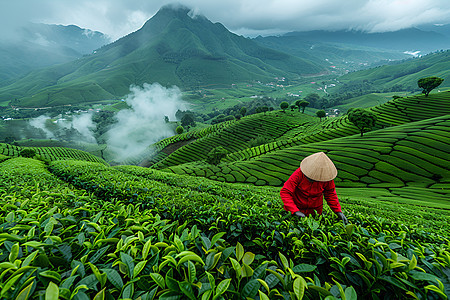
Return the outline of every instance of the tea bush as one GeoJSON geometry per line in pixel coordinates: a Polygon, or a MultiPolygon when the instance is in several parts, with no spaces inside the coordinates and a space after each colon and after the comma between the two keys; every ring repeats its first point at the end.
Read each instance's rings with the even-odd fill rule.
{"type": "MultiPolygon", "coordinates": [[[[176,181],[174,175],[152,172],[158,180],[180,184],[177,188],[156,182],[145,189],[142,184],[149,184],[148,174],[133,175],[120,172],[127,167],[113,168],[98,164],[76,161],[52,162],[52,171],[67,180],[83,189],[75,188],[49,173],[42,162],[25,158],[14,158],[0,164],[1,183],[0,239],[1,297],[10,299],[47,298],[78,299],[98,298],[105,299],[131,298],[136,299],[256,299],[315,299],[329,297],[328,299],[385,298],[397,299],[410,297],[429,298],[445,297],[447,285],[445,274],[450,267],[449,240],[441,236],[415,228],[356,213],[348,217],[353,224],[345,226],[326,215],[315,220],[311,218],[298,222],[275,214],[280,209],[267,207],[254,212],[251,217],[258,218],[258,213],[271,212],[265,215],[267,226],[274,226],[273,238],[263,238],[264,226],[255,229],[251,241],[238,233],[248,225],[228,223],[235,214],[233,208],[225,215],[226,210],[199,198],[210,195],[228,202],[242,190],[237,186],[226,191],[224,184],[205,186],[210,193],[192,193],[208,181],[204,180],[194,187],[192,179],[176,181]],[[176,216],[171,206],[185,193],[190,194],[189,200],[199,213],[210,205],[209,214],[214,218],[204,219],[183,215],[182,206],[176,216]],[[112,190],[108,190],[104,184],[114,178],[112,190]],[[199,208],[196,203],[204,201],[204,208],[199,208]],[[151,194],[155,203],[147,203],[151,194]],[[223,222],[217,219],[218,214],[222,214],[223,222]],[[104,177],[96,181],[99,177],[98,169],[104,177]],[[164,198],[171,188],[170,198],[164,198]],[[15,182],[20,182],[20,187],[13,186],[15,182]],[[96,197],[86,191],[95,191],[96,197]]],[[[244,216],[252,200],[244,201],[253,194],[251,187],[247,194],[243,189],[243,208],[237,210],[244,216]]],[[[128,171],[138,173],[140,168],[135,167],[128,171]]]]}

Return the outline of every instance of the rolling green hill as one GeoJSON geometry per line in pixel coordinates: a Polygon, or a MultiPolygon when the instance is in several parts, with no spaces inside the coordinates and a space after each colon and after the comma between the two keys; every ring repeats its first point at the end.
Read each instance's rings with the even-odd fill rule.
{"type": "Polygon", "coordinates": [[[225,86],[237,82],[261,80],[270,81],[275,77],[284,77],[297,78],[302,75],[323,73],[327,71],[322,65],[262,46],[251,40],[231,33],[223,25],[211,22],[203,16],[191,17],[188,8],[165,6],[140,29],[100,49],[94,54],[66,64],[34,72],[12,84],[0,89],[0,102],[6,102],[17,98],[14,104],[20,106],[48,106],[120,98],[128,93],[130,85],[157,82],[165,86],[176,85],[184,89],[192,89],[207,85],[225,86]]]}
{"type": "Polygon", "coordinates": [[[402,90],[413,91],[417,91],[418,89],[417,82],[420,78],[432,76],[437,76],[443,78],[444,81],[439,88],[449,89],[450,85],[450,51],[447,50],[442,52],[434,53],[400,63],[377,67],[377,68],[360,71],[347,74],[338,79],[342,82],[348,84],[356,83],[366,81],[376,87],[382,87],[387,88],[395,86],[400,86],[402,90]]]}
{"type": "Polygon", "coordinates": [[[450,113],[450,91],[426,97],[422,95],[395,99],[370,109],[378,115],[377,130],[367,133],[361,139],[356,128],[349,122],[346,116],[321,122],[317,119],[297,112],[272,112],[250,116],[227,124],[220,130],[199,136],[187,135],[169,139],[158,147],[153,147],[154,151],[146,161],[154,163],[153,168],[183,174],[206,177],[216,180],[229,182],[252,183],[258,185],[281,185],[298,166],[301,157],[320,151],[326,151],[336,163],[340,172],[336,181],[337,186],[366,187],[402,187],[410,185],[435,188],[448,186],[450,179],[450,172],[445,162],[450,158],[448,151],[449,137],[448,133],[450,113]],[[208,152],[216,146],[221,146],[230,152],[216,167],[205,162],[208,152]],[[256,146],[250,146],[248,142],[252,137],[261,136],[267,133],[274,141],[267,140],[256,146]],[[183,140],[186,145],[175,146],[183,140]]]}

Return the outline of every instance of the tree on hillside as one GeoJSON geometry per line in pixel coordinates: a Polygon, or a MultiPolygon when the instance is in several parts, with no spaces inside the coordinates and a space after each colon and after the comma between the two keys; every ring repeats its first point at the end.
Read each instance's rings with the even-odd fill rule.
{"type": "Polygon", "coordinates": [[[280,103],[280,107],[283,111],[284,113],[285,111],[289,106],[289,103],[285,101],[284,101],[280,103]]]}
{"type": "Polygon", "coordinates": [[[19,155],[23,157],[29,158],[33,158],[36,154],[34,150],[32,149],[23,149],[25,150],[20,151],[19,155]]]}
{"type": "Polygon", "coordinates": [[[245,116],[247,111],[247,108],[246,107],[242,107],[239,112],[241,114],[239,115],[245,116]]]}
{"type": "Polygon", "coordinates": [[[221,146],[219,146],[214,148],[208,153],[207,162],[214,165],[215,165],[219,164],[223,157],[224,158],[228,153],[228,151],[224,148],[221,146]]]}
{"type": "Polygon", "coordinates": [[[266,114],[266,113],[269,109],[269,107],[267,106],[262,106],[261,109],[264,114],[265,116],[266,114]]]}
{"type": "Polygon", "coordinates": [[[422,93],[427,97],[432,90],[440,85],[444,80],[444,79],[437,77],[425,77],[427,78],[422,78],[418,80],[418,84],[419,88],[422,88],[422,93]]]}
{"type": "Polygon", "coordinates": [[[305,109],[310,103],[307,101],[301,100],[303,101],[300,101],[298,105],[299,107],[299,112],[301,107],[302,110],[302,113],[304,113],[305,109]]]}
{"type": "Polygon", "coordinates": [[[300,104],[302,100],[298,99],[300,100],[296,100],[295,103],[296,107],[299,109],[299,113],[301,108],[300,105],[300,104]]]}
{"type": "Polygon", "coordinates": [[[189,129],[190,126],[195,126],[195,122],[194,117],[191,113],[186,113],[182,116],[181,121],[181,126],[183,126],[185,128],[189,129]]]}
{"type": "Polygon", "coordinates": [[[182,126],[178,126],[176,129],[176,133],[178,134],[182,134],[184,132],[184,128],[182,126]]]}
{"type": "Polygon", "coordinates": [[[320,100],[320,96],[316,93],[311,93],[313,94],[308,94],[304,99],[304,100],[309,102],[312,108],[313,107],[317,107],[317,104],[318,106],[320,100]]]}
{"type": "Polygon", "coordinates": [[[326,112],[323,110],[319,110],[316,112],[316,116],[320,118],[320,122],[322,118],[326,116],[326,112]]]}
{"type": "Polygon", "coordinates": [[[350,109],[348,112],[348,117],[349,121],[353,123],[360,131],[361,137],[362,137],[365,130],[365,129],[369,129],[370,130],[375,124],[377,119],[376,115],[372,112],[364,109],[362,108],[357,108],[355,109],[350,109]]]}

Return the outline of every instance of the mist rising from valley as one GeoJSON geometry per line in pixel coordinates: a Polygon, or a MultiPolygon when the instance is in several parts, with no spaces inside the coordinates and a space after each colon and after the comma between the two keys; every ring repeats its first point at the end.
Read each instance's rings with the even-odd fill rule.
{"type": "Polygon", "coordinates": [[[148,146],[164,138],[174,135],[173,127],[165,121],[165,115],[172,121],[176,119],[175,114],[177,110],[186,110],[187,104],[182,101],[182,95],[179,87],[166,88],[157,83],[151,84],[146,83],[142,86],[131,86],[129,94],[122,101],[126,102],[128,108],[121,110],[112,117],[111,124],[103,134],[99,137],[97,124],[94,120],[96,112],[92,111],[75,114],[69,117],[61,117],[53,121],[49,115],[42,115],[29,121],[29,125],[39,131],[42,136],[48,139],[62,139],[78,143],[96,143],[100,140],[115,161],[121,161],[138,154],[145,150],[148,146]]]}

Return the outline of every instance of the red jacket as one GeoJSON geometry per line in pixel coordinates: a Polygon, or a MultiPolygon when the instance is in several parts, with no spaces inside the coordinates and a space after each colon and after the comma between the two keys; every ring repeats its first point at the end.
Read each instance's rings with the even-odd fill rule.
{"type": "Polygon", "coordinates": [[[321,214],[323,209],[323,194],[327,202],[332,211],[336,213],[341,211],[341,207],[336,193],[334,181],[333,180],[326,182],[310,182],[304,174],[302,173],[300,168],[298,168],[285,183],[280,192],[281,197],[284,204],[284,209],[293,213],[297,211],[300,211],[306,215],[313,214],[315,209],[319,215],[321,214]]]}

